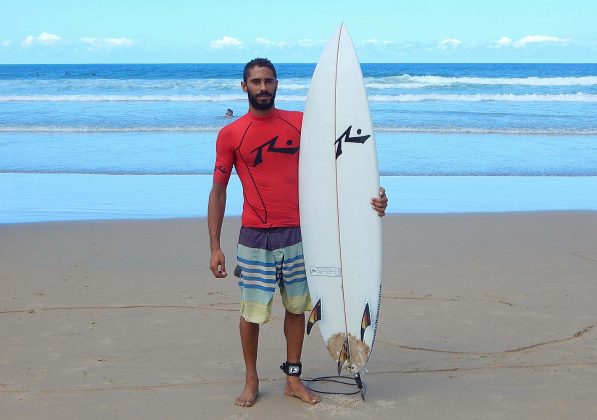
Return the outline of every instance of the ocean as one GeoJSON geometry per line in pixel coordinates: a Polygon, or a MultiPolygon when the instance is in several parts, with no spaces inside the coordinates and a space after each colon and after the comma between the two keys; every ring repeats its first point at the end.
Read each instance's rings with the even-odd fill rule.
{"type": "MultiPolygon", "coordinates": [[[[219,129],[230,121],[223,116],[229,107],[239,116],[247,112],[247,98],[240,88],[243,64],[72,64],[66,65],[0,65],[0,223],[101,219],[191,217],[205,216],[214,158],[214,142],[219,129]]],[[[382,179],[391,199],[389,211],[398,213],[485,212],[553,210],[597,210],[597,64],[362,64],[375,130],[382,179]]],[[[276,103],[279,108],[302,111],[315,64],[277,64],[279,86],[276,103]]],[[[231,183],[227,215],[239,215],[243,198],[237,180],[231,183]]]]}

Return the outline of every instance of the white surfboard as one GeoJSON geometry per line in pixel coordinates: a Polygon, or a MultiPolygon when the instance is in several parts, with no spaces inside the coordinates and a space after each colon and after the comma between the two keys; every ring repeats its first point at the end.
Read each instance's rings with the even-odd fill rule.
{"type": "Polygon", "coordinates": [[[308,334],[316,321],[331,357],[338,363],[338,375],[343,367],[353,374],[358,374],[365,366],[370,356],[377,328],[380,302],[382,271],[382,242],[381,219],[370,205],[371,198],[379,195],[379,173],[376,148],[367,95],[360,66],[350,36],[342,24],[326,47],[313,75],[306,103],[301,135],[299,173],[300,218],[306,270],[311,297],[314,307],[308,322],[308,334]]]}

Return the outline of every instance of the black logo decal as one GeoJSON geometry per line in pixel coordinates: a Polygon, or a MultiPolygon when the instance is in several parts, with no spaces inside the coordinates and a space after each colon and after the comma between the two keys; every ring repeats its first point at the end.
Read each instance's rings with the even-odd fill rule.
{"type": "MultiPolygon", "coordinates": [[[[266,142],[260,146],[251,151],[253,152],[257,152],[254,162],[254,167],[263,162],[263,149],[267,146],[267,152],[279,153],[294,155],[299,149],[299,147],[280,147],[276,147],[276,143],[278,139],[278,136],[275,136],[274,138],[266,142]]],[[[289,146],[292,144],[292,140],[289,140],[285,143],[289,146]]]]}
{"type": "Polygon", "coordinates": [[[228,172],[224,167],[220,165],[221,166],[216,166],[214,170],[214,171],[217,170],[224,174],[227,174],[228,172]]]}
{"type": "MultiPolygon", "coordinates": [[[[364,144],[372,135],[364,135],[362,136],[350,137],[352,126],[351,124],[345,131],[335,142],[336,146],[336,160],[342,153],[342,141],[350,143],[357,143],[364,144]]],[[[357,128],[357,134],[361,135],[362,130],[357,128]]]]}

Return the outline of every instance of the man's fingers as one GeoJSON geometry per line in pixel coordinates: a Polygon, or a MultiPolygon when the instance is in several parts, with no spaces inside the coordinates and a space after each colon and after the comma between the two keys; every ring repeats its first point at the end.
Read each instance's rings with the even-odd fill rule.
{"type": "Polygon", "coordinates": [[[212,271],[217,278],[222,278],[227,276],[227,273],[224,265],[223,264],[215,267],[212,271]]]}
{"type": "Polygon", "coordinates": [[[386,195],[384,187],[380,187],[379,192],[379,197],[372,198],[371,202],[372,206],[372,207],[378,214],[381,217],[385,216],[385,211],[387,207],[388,203],[388,199],[386,195]]]}
{"type": "Polygon", "coordinates": [[[211,270],[213,274],[216,278],[223,278],[227,276],[227,272],[226,274],[225,270],[220,270],[216,268],[215,268],[211,270]]]}
{"type": "Polygon", "coordinates": [[[217,278],[222,278],[227,276],[227,274],[225,266],[225,260],[223,256],[223,255],[218,258],[213,258],[210,265],[210,271],[211,269],[213,275],[217,278]]]}

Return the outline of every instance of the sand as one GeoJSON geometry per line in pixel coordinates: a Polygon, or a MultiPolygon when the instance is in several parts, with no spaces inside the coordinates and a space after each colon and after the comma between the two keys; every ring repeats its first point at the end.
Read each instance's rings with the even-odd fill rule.
{"type": "MultiPolygon", "coordinates": [[[[364,403],[359,396],[322,396],[322,403],[313,407],[283,395],[283,375],[278,366],[285,360],[281,302],[276,296],[274,319],[262,327],[259,366],[262,381],[260,398],[255,408],[239,408],[232,403],[242,388],[244,374],[238,334],[238,294],[235,278],[213,279],[208,268],[209,252],[205,219],[52,223],[0,225],[0,413],[1,419],[104,419],[109,418],[178,419],[195,418],[218,419],[322,418],[485,419],[521,418],[528,419],[597,419],[597,213],[585,212],[446,215],[392,215],[385,219],[385,273],[379,331],[366,375],[367,399],[364,403]]],[[[335,368],[316,327],[304,344],[304,377],[333,375],[335,368]]],[[[229,272],[234,268],[234,251],[240,220],[231,217],[224,222],[224,240],[229,272]]]]}

